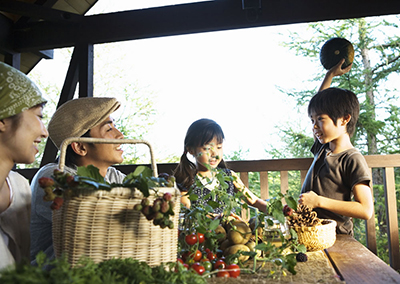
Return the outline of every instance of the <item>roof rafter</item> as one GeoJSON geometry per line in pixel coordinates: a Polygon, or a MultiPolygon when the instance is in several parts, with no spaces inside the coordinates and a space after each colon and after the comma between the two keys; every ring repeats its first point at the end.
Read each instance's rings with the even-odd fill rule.
{"type": "Polygon", "coordinates": [[[66,19],[59,21],[42,21],[14,29],[11,34],[13,45],[13,49],[21,52],[73,46],[77,43],[86,42],[91,44],[176,35],[214,31],[286,24],[374,16],[396,14],[400,14],[400,1],[394,0],[379,1],[375,0],[352,0],[350,6],[348,0],[337,0],[333,2],[324,0],[261,0],[261,9],[253,10],[242,9],[242,0],[217,0],[213,1],[185,4],[97,15],[85,16],[73,21],[66,19]]]}

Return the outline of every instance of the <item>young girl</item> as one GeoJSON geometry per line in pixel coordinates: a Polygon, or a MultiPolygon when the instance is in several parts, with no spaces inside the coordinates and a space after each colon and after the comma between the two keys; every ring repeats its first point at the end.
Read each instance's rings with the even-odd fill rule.
{"type": "MultiPolygon", "coordinates": [[[[184,142],[184,151],[179,164],[174,172],[178,186],[182,192],[186,192],[200,180],[203,187],[195,186],[194,193],[200,197],[192,205],[187,195],[183,195],[181,201],[188,209],[200,202],[204,204],[209,200],[204,200],[204,196],[210,193],[214,188],[219,187],[219,181],[215,177],[214,169],[218,168],[224,171],[228,175],[236,177],[236,180],[228,183],[227,193],[233,195],[237,189],[246,196],[248,204],[253,206],[264,212],[266,211],[266,202],[256,196],[248,189],[234,172],[226,168],[225,162],[222,158],[223,154],[223,145],[224,135],[222,129],[215,121],[208,119],[200,119],[191,124],[187,132],[184,142]],[[193,156],[195,160],[195,164],[188,159],[187,155],[193,156]]],[[[221,201],[215,200],[221,204],[221,207],[216,208],[214,211],[215,214],[221,214],[223,205],[221,201]]]]}
{"type": "Polygon", "coordinates": [[[31,194],[29,183],[23,176],[11,170],[16,163],[28,164],[33,162],[38,151],[37,145],[42,139],[47,137],[48,133],[42,121],[42,108],[46,101],[34,83],[23,73],[5,64],[0,61],[0,270],[24,259],[29,260],[29,251],[30,241],[29,237],[31,194]]]}

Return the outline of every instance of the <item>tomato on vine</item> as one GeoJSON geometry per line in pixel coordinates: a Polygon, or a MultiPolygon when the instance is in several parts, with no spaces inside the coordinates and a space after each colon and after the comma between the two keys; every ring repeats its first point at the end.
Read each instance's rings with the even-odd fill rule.
{"type": "Polygon", "coordinates": [[[214,269],[224,269],[226,268],[226,264],[224,260],[220,259],[218,260],[214,263],[214,269]]]}
{"type": "Polygon", "coordinates": [[[193,245],[197,243],[197,235],[194,233],[190,234],[185,236],[185,242],[189,245],[193,245]]]}
{"type": "Polygon", "coordinates": [[[217,276],[218,277],[220,277],[229,278],[230,276],[229,272],[224,270],[220,270],[222,271],[218,271],[217,276]]]}
{"type": "Polygon", "coordinates": [[[198,244],[202,244],[205,240],[204,234],[200,233],[196,233],[198,242],[200,243],[198,244]]]}
{"type": "Polygon", "coordinates": [[[201,260],[202,258],[202,252],[200,250],[196,250],[196,252],[190,254],[190,257],[193,258],[194,261],[197,262],[201,260]]]}
{"type": "Polygon", "coordinates": [[[198,273],[200,275],[201,275],[206,271],[204,267],[204,265],[203,267],[200,263],[196,262],[195,263],[191,265],[191,269],[192,269],[198,273]]]}
{"type": "Polygon", "coordinates": [[[216,259],[216,254],[214,254],[214,253],[210,251],[211,252],[206,253],[208,254],[206,255],[209,260],[212,261],[216,259]]]}
{"type": "Polygon", "coordinates": [[[230,277],[235,278],[237,278],[240,274],[240,267],[236,264],[231,264],[226,267],[226,268],[229,273],[230,277]]]}

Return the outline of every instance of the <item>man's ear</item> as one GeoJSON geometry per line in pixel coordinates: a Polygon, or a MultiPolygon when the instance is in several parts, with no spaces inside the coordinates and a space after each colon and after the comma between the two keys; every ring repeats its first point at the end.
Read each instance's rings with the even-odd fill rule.
{"type": "Polygon", "coordinates": [[[87,149],[85,144],[80,142],[72,142],[71,145],[72,150],[77,154],[81,156],[86,156],[87,152],[87,149]]]}
{"type": "Polygon", "coordinates": [[[1,120],[0,121],[0,132],[4,132],[5,131],[7,127],[6,128],[6,124],[3,119],[1,120]]]}

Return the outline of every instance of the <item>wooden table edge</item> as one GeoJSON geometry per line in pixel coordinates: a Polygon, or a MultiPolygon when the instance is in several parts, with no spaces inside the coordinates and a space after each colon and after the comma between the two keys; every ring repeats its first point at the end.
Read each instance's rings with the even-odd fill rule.
{"type": "Polygon", "coordinates": [[[336,241],[334,245],[328,249],[324,250],[332,266],[341,279],[345,281],[347,284],[356,283],[400,283],[400,274],[360,243],[352,237],[347,235],[337,235],[336,241]]]}

